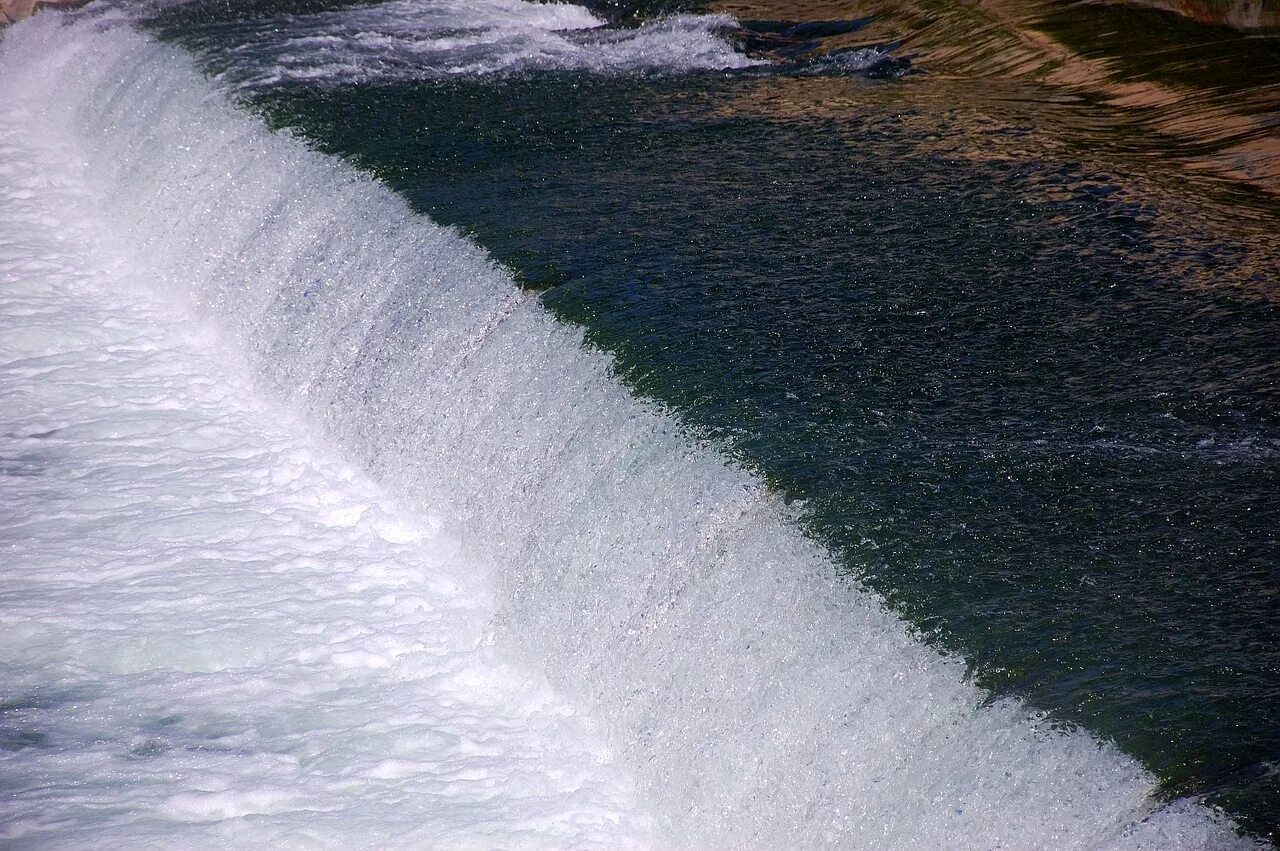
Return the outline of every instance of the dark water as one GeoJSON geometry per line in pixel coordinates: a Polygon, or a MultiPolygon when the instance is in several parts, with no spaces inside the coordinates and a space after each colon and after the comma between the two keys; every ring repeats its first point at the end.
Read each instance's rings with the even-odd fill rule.
{"type": "MultiPolygon", "coordinates": [[[[885,596],[928,640],[962,655],[993,696],[1013,694],[1115,741],[1158,773],[1169,796],[1208,795],[1254,832],[1275,839],[1280,823],[1280,288],[1274,203],[1232,186],[1199,184],[1124,152],[1138,149],[1123,126],[1033,87],[1013,92],[919,75],[816,74],[789,67],[675,75],[530,72],[497,78],[331,85],[284,84],[254,90],[252,102],[275,122],[377,174],[432,218],[467,230],[558,315],[586,327],[591,342],[615,354],[619,376],[641,394],[661,401],[805,507],[807,531],[830,545],[853,575],[885,596]]],[[[193,7],[162,23],[217,62],[238,29],[193,7]]]]}

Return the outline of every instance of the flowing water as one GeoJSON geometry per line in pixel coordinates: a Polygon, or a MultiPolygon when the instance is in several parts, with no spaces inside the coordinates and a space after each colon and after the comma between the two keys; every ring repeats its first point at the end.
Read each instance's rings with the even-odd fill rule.
{"type": "Polygon", "coordinates": [[[1137,130],[1051,88],[930,78],[884,47],[791,61],[744,54],[731,17],[688,14],[607,18],[580,6],[505,1],[365,4],[274,2],[91,7],[77,16],[40,15],[3,35],[0,69],[14,95],[6,108],[4,358],[4,640],[5,830],[12,841],[82,847],[104,831],[133,843],[477,847],[1231,847],[1280,826],[1279,403],[1274,200],[1152,159],[1137,130]]]}

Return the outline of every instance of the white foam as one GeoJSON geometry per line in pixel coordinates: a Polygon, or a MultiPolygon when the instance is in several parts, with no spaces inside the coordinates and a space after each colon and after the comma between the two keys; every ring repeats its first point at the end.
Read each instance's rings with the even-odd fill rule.
{"type": "Polygon", "coordinates": [[[566,3],[539,3],[522,0],[438,0],[429,4],[413,0],[394,0],[381,4],[247,22],[219,38],[235,38],[234,61],[220,74],[225,84],[251,88],[299,80],[312,83],[360,83],[504,75],[533,70],[576,70],[597,73],[673,72],[741,68],[759,63],[734,50],[720,35],[736,24],[725,15],[680,15],[663,17],[634,28],[612,28],[584,7],[566,3]]]}
{"type": "MultiPolygon", "coordinates": [[[[11,31],[0,51],[0,74],[48,111],[41,121],[78,140],[90,175],[104,188],[103,215],[166,294],[210,318],[256,372],[258,385],[310,418],[418,515],[443,517],[465,559],[488,563],[499,613],[489,627],[494,644],[545,670],[553,685],[589,711],[653,812],[658,847],[844,847],[1201,848],[1236,844],[1228,823],[1190,800],[1162,806],[1152,797],[1153,781],[1135,762],[1082,732],[1055,729],[1008,702],[988,706],[957,665],[917,642],[873,597],[839,580],[829,555],[793,530],[785,509],[760,481],[687,438],[667,417],[629,397],[610,376],[608,361],[583,347],[579,332],[556,324],[473,245],[409,212],[398,196],[229,108],[182,56],[121,30],[58,29],[47,14],[11,31]]],[[[330,612],[308,624],[317,636],[298,665],[320,664],[328,676],[378,677],[383,662],[422,658],[411,648],[438,626],[425,620],[387,644],[360,635],[371,608],[345,614],[349,602],[335,586],[330,612]]],[[[128,651],[184,659],[169,688],[201,691],[202,647],[271,669],[252,649],[275,646],[269,637],[210,631],[194,647],[184,643],[180,623],[198,608],[157,579],[155,610],[145,617],[166,639],[128,651]]],[[[436,573],[396,568],[379,578],[374,560],[357,552],[342,579],[348,593],[394,599],[424,619],[439,605],[436,573]]],[[[263,745],[260,786],[231,785],[238,797],[177,799],[170,809],[191,816],[293,806],[272,779],[287,761],[263,745]]],[[[304,752],[326,737],[322,721],[298,706],[262,728],[304,752]]],[[[205,549],[239,540],[242,508],[233,500],[185,536],[205,549]]],[[[364,762],[360,778],[385,780],[433,758],[425,751],[364,762]]],[[[245,604],[292,608],[274,581],[290,582],[293,567],[278,564],[279,575],[244,591],[245,604]]],[[[265,501],[311,462],[291,457],[254,478],[265,501]]],[[[473,698],[497,687],[481,665],[438,680],[473,698]]],[[[342,692],[342,708],[361,717],[384,698],[360,685],[342,692]]],[[[370,546],[397,548],[360,513],[354,527],[323,527],[341,538],[368,525],[370,546]]],[[[362,495],[340,504],[318,500],[343,523],[376,499],[362,495]]],[[[212,412],[240,395],[204,380],[212,412]]],[[[120,486],[154,469],[141,465],[113,477],[120,486]]],[[[281,520],[299,542],[311,533],[284,513],[281,520]]],[[[384,529],[420,528],[397,514],[384,529]]],[[[314,553],[298,559],[297,570],[310,572],[314,553]]],[[[319,485],[303,487],[313,512],[319,485]]],[[[174,473],[205,461],[191,453],[174,473]]],[[[119,535],[134,528],[122,518],[110,527],[119,535]]],[[[216,579],[200,593],[219,600],[216,579]]]]}
{"type": "Polygon", "coordinates": [[[34,103],[8,100],[0,108],[0,413],[1,552],[0,595],[0,843],[10,847],[269,847],[610,848],[643,845],[647,827],[626,778],[536,672],[508,664],[483,636],[493,608],[491,576],[464,558],[443,526],[407,512],[247,385],[242,366],[176,304],[139,293],[145,270],[103,243],[101,222],[74,164],[81,157],[45,125],[34,103]]]}

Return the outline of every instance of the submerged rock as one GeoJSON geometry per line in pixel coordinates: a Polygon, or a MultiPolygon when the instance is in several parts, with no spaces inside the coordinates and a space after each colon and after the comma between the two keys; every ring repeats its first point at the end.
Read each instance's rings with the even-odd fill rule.
{"type": "Polygon", "coordinates": [[[0,26],[11,24],[30,16],[43,7],[77,7],[85,4],[89,0],[0,0],[0,26]]]}
{"type": "Polygon", "coordinates": [[[1145,130],[1147,148],[1175,161],[1188,172],[1209,173],[1280,197],[1280,145],[1274,129],[1280,119],[1280,96],[1272,82],[1280,71],[1280,5],[1267,0],[1087,0],[1077,3],[1030,0],[710,0],[708,9],[737,16],[743,23],[745,49],[779,62],[871,48],[886,49],[916,70],[952,78],[1033,81],[1071,97],[1105,104],[1120,121],[1145,130]]]}

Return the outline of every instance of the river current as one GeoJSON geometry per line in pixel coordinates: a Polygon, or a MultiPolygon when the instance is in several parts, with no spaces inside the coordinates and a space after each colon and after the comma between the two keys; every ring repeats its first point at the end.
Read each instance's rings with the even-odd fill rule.
{"type": "MultiPolygon", "coordinates": [[[[931,75],[889,44],[796,59],[758,51],[733,17],[505,1],[193,3],[41,16],[3,36],[3,61],[39,54],[48,79],[87,80],[85,95],[57,94],[40,119],[67,137],[111,244],[154,292],[168,292],[244,365],[242,381],[301,424],[261,438],[260,459],[314,429],[358,475],[310,459],[293,505],[388,505],[316,520],[335,540],[288,556],[268,542],[251,558],[309,565],[365,525],[367,543],[336,570],[388,563],[365,607],[435,574],[404,543],[431,540],[429,564],[470,565],[471,588],[420,610],[457,609],[447,651],[414,647],[414,629],[441,631],[400,604],[384,660],[422,652],[460,660],[393,678],[401,690],[449,676],[507,685],[464,690],[476,716],[517,717],[533,703],[557,721],[524,745],[478,736],[497,756],[482,769],[526,807],[512,754],[553,754],[581,779],[557,792],[591,818],[535,817],[494,842],[554,848],[574,827],[585,844],[1132,847],[1216,847],[1277,831],[1280,795],[1280,396],[1277,205],[1266,192],[1152,156],[1139,128],[1050,86],[931,75]],[[49,46],[62,39],[100,51],[101,65],[49,46]]],[[[287,775],[257,797],[230,770],[225,788],[165,796],[178,821],[302,817],[287,775]]],[[[39,669],[23,668],[12,760],[28,759],[56,734],[37,727],[78,689],[73,671],[47,700],[39,669]]],[[[126,752],[195,753],[199,732],[165,733],[158,681],[136,685],[155,707],[126,752]]],[[[294,753],[313,732],[269,732],[235,732],[254,753],[294,753]]],[[[297,660],[382,668],[317,642],[291,655],[290,682],[308,681],[297,660]]],[[[364,781],[452,759],[446,741],[408,766],[369,759],[364,781]]],[[[335,604],[353,630],[363,617],[334,592],[286,633],[302,635],[335,604]]],[[[418,843],[486,845],[452,816],[418,843]]],[[[282,596],[258,580],[220,624],[253,623],[253,595],[282,596]]],[[[437,694],[440,735],[466,738],[450,701],[437,694]]],[[[247,650],[235,669],[286,664],[247,650]]],[[[197,539],[232,521],[212,515],[189,530],[197,539]]],[[[342,784],[315,781],[315,794],[337,801],[342,784]]],[[[4,470],[22,482],[25,448],[4,470]]]]}

